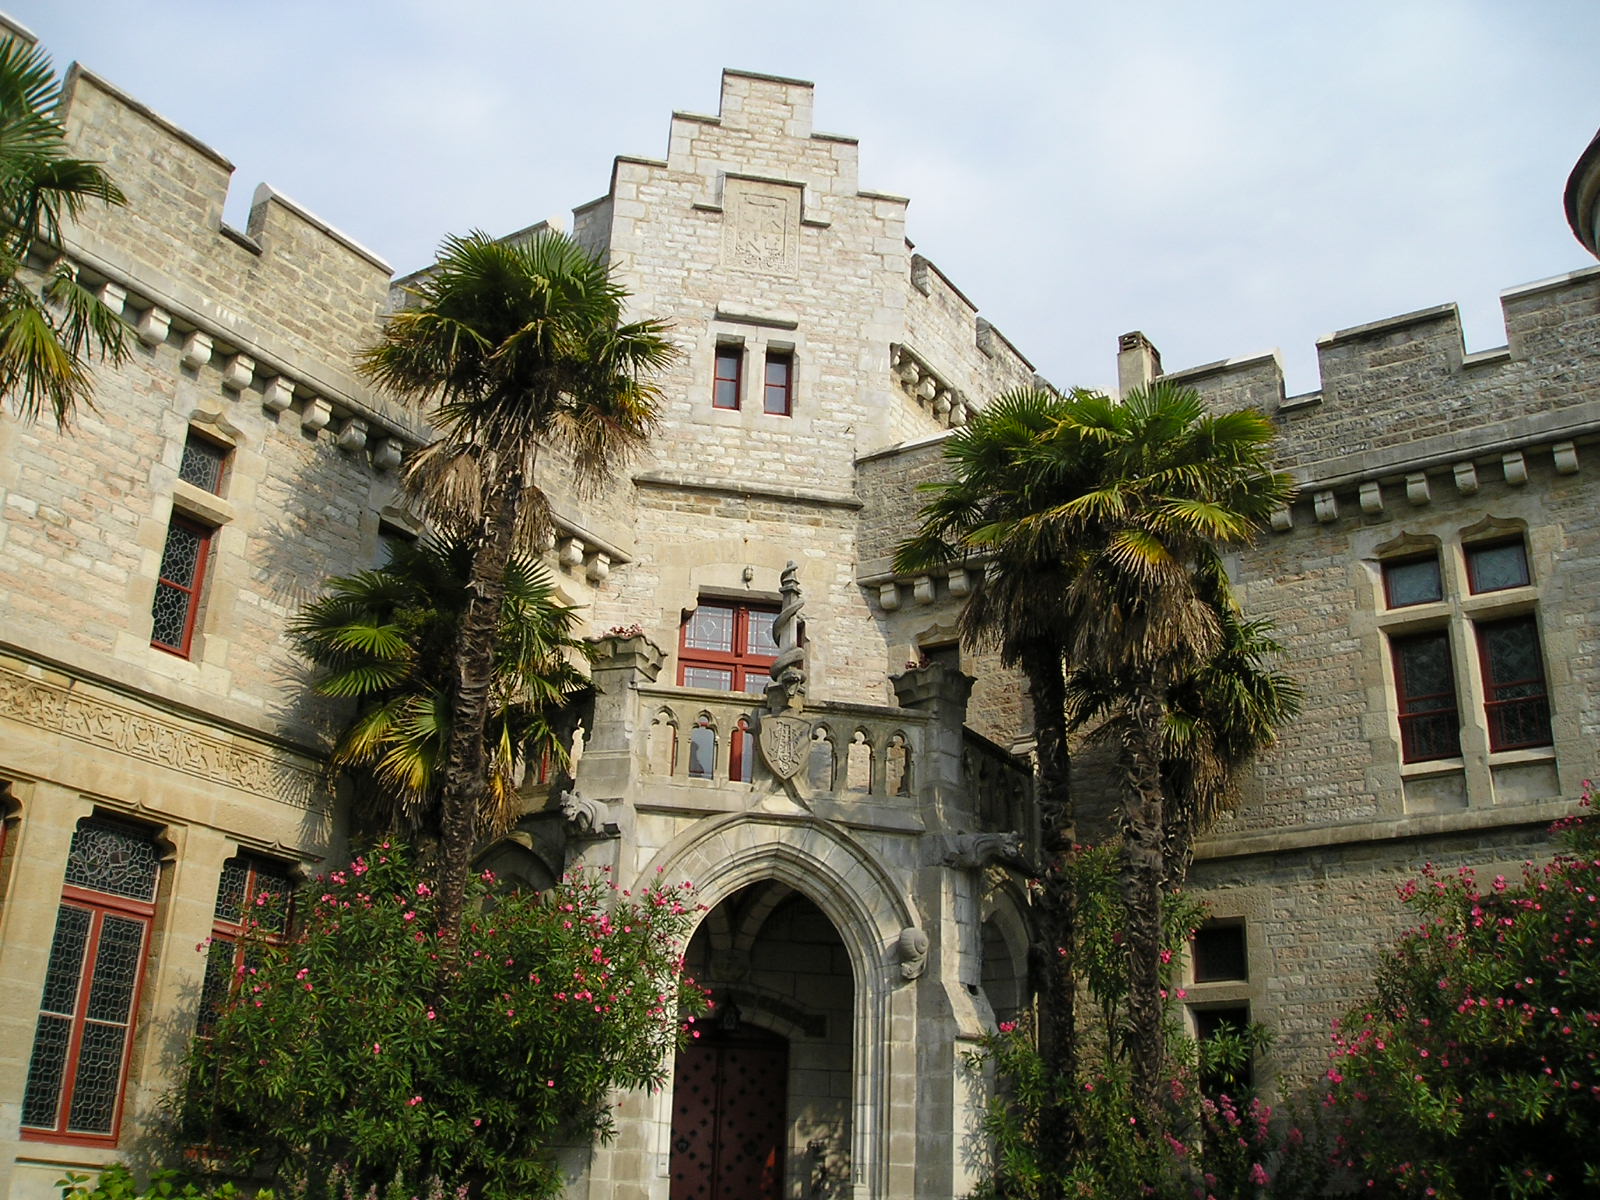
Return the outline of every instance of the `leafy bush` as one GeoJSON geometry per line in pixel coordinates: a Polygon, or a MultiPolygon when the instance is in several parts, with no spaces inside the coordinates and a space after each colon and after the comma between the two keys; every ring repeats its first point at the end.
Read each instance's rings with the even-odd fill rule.
{"type": "Polygon", "coordinates": [[[992,1068],[996,1085],[983,1126],[991,1144],[992,1168],[973,1200],[1035,1200],[1044,1196],[1224,1200],[1321,1195],[1329,1173],[1320,1135],[1313,1124],[1308,1133],[1282,1122],[1243,1083],[1249,1060],[1265,1046],[1261,1027],[1225,1032],[1200,1044],[1184,1034],[1176,1003],[1186,998],[1177,981],[1188,940],[1204,918],[1204,905],[1181,894],[1168,895],[1164,906],[1163,997],[1167,1002],[1167,1064],[1158,1131],[1139,1128],[1128,1066],[1131,1032],[1127,1004],[1128,981],[1116,851],[1086,847],[1076,855],[1073,870],[1079,920],[1073,950],[1089,1005],[1079,1005],[1079,1079],[1053,1079],[1027,1028],[1005,1022],[968,1061],[970,1068],[992,1068]],[[1039,1149],[1039,1117],[1045,1101],[1057,1095],[1074,1095],[1075,1144],[1066,1161],[1047,1162],[1039,1149]]]}
{"type": "Polygon", "coordinates": [[[704,995],[682,972],[681,945],[692,923],[689,888],[653,887],[634,897],[592,873],[569,877],[548,894],[494,894],[489,876],[474,881],[455,966],[442,971],[433,886],[418,876],[406,849],[386,843],[314,885],[291,944],[275,947],[258,938],[210,1038],[195,1043],[190,1081],[180,1103],[180,1129],[193,1149],[224,1172],[265,1174],[289,1190],[321,1191],[336,1166],[348,1176],[341,1190],[389,1189],[397,1178],[417,1189],[425,1181],[490,1197],[543,1197],[560,1190],[552,1148],[610,1132],[610,1089],[659,1084],[685,1015],[705,1011],[704,995]]]}
{"type": "Polygon", "coordinates": [[[1556,824],[1568,848],[1543,868],[1526,863],[1520,883],[1498,876],[1484,889],[1467,867],[1452,874],[1429,867],[1401,893],[1423,919],[1382,956],[1375,995],[1336,1028],[1330,1101],[1343,1116],[1347,1163],[1376,1194],[1406,1197],[1556,1197],[1600,1192],[1600,933],[1600,840],[1586,791],[1581,815],[1556,824]]]}

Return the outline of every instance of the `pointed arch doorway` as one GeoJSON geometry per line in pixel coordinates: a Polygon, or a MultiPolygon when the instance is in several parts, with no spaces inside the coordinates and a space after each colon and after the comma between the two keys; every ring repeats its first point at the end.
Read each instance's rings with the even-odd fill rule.
{"type": "Polygon", "coordinates": [[[748,1026],[731,1033],[712,1022],[676,1056],[674,1075],[670,1200],[779,1200],[783,1194],[785,1144],[788,1132],[787,1110],[789,1043],[782,1036],[748,1026]]]}

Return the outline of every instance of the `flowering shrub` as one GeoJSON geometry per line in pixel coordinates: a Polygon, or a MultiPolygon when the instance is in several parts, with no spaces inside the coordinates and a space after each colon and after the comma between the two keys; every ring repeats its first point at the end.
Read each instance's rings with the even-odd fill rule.
{"type": "Polygon", "coordinates": [[[193,1052],[190,1080],[180,1104],[181,1131],[203,1158],[225,1171],[264,1170],[280,1183],[316,1191],[339,1165],[353,1191],[427,1180],[494,1199],[553,1196],[561,1186],[551,1147],[608,1134],[610,1089],[658,1084],[685,1015],[705,1011],[704,995],[682,972],[681,947],[693,921],[689,888],[651,888],[634,897],[595,874],[570,877],[546,894],[495,894],[489,876],[474,881],[455,970],[441,973],[433,887],[414,870],[408,850],[387,843],[317,881],[301,902],[302,926],[290,945],[253,944],[232,997],[193,1052]]]}
{"type": "Polygon", "coordinates": [[[1087,1004],[1079,1004],[1079,1077],[1070,1081],[1052,1078],[1025,1025],[1005,1021],[969,1060],[969,1067],[993,1069],[996,1093],[984,1120],[993,1155],[990,1175],[974,1194],[976,1200],[1031,1200],[1044,1196],[1234,1200],[1321,1195],[1328,1173],[1318,1138],[1272,1120],[1272,1110],[1238,1086],[1234,1096],[1205,1094],[1200,1080],[1236,1085],[1249,1058],[1265,1045],[1260,1028],[1230,1032],[1199,1045],[1184,1035],[1176,1004],[1187,997],[1177,983],[1187,942],[1204,917],[1204,906],[1182,894],[1169,895],[1164,906],[1163,997],[1168,1003],[1168,1064],[1159,1131],[1139,1128],[1128,1072],[1127,956],[1123,938],[1117,855],[1109,848],[1078,848],[1073,864],[1078,920],[1073,951],[1087,1004]],[[1046,1162],[1039,1150],[1039,1118],[1045,1100],[1063,1094],[1072,1096],[1076,1143],[1066,1162],[1046,1162]]]}
{"type": "Polygon", "coordinates": [[[1600,842],[1586,786],[1582,814],[1555,826],[1569,848],[1542,868],[1526,863],[1520,883],[1498,876],[1484,888],[1469,868],[1451,874],[1429,867],[1400,894],[1422,917],[1382,958],[1375,996],[1336,1027],[1329,1101],[1344,1120],[1347,1164],[1377,1194],[1408,1197],[1550,1197],[1600,1194],[1600,879],[1600,842]]]}

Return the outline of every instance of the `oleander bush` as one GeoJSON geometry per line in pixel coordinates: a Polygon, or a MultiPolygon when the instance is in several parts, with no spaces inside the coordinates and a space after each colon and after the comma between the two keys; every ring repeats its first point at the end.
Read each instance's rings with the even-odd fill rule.
{"type": "Polygon", "coordinates": [[[570,875],[548,893],[498,892],[490,876],[474,879],[454,961],[439,936],[435,890],[405,847],[386,842],[315,882],[299,900],[293,939],[280,946],[259,935],[248,947],[230,996],[193,1049],[189,1081],[178,1103],[178,1127],[190,1160],[206,1163],[220,1176],[249,1177],[291,1194],[416,1195],[440,1188],[495,1200],[552,1196],[561,1189],[554,1148],[608,1136],[613,1089],[658,1085],[687,1020],[707,1007],[703,991],[682,973],[682,947],[693,921],[692,885],[656,886],[630,896],[599,874],[570,875]]]}
{"type": "Polygon", "coordinates": [[[1600,882],[1600,838],[1586,788],[1579,814],[1554,826],[1566,848],[1546,865],[1525,864],[1519,881],[1497,875],[1485,886],[1469,867],[1451,873],[1429,866],[1401,895],[1420,919],[1382,956],[1374,994],[1336,1027],[1329,1100],[1343,1125],[1344,1163],[1367,1194],[1425,1199],[1565,1197],[1600,1194],[1600,882]]]}

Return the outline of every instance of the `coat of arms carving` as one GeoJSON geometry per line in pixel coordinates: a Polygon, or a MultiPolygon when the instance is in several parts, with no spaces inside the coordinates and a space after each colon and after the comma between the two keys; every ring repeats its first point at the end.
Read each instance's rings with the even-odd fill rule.
{"type": "Polygon", "coordinates": [[[769,715],[762,718],[759,730],[758,742],[764,759],[774,774],[783,779],[793,778],[805,761],[810,746],[810,723],[802,718],[784,715],[769,715]]]}

